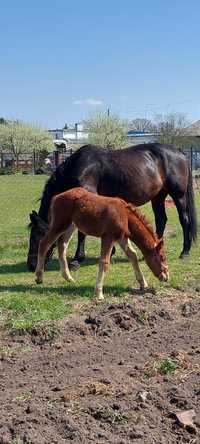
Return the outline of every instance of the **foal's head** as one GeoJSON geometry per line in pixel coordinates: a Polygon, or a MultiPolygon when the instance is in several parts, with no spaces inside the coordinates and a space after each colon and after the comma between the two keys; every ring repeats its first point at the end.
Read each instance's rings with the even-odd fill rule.
{"type": "Polygon", "coordinates": [[[167,281],[169,278],[169,273],[164,250],[164,245],[163,238],[158,240],[157,240],[153,248],[149,249],[145,254],[145,259],[148,265],[152,271],[154,275],[162,281],[167,281]]]}
{"type": "MultiPolygon", "coordinates": [[[[32,211],[30,215],[30,222],[31,220],[29,227],[31,230],[30,234],[29,253],[28,251],[27,266],[28,270],[34,272],[36,268],[37,262],[37,256],[38,252],[39,244],[40,241],[47,231],[48,229],[48,224],[39,217],[36,211],[32,211]]],[[[53,253],[53,247],[52,247],[47,254],[46,258],[46,262],[49,260],[53,253]]]]}

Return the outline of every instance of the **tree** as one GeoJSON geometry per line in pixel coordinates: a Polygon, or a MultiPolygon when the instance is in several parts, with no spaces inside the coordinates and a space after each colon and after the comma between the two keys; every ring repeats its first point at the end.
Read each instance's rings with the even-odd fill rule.
{"type": "Polygon", "coordinates": [[[87,129],[89,134],[88,139],[89,143],[97,145],[110,149],[121,148],[125,146],[127,141],[127,127],[124,121],[121,120],[118,116],[114,114],[109,115],[102,113],[96,113],[89,118],[84,122],[84,128],[87,129]]]}
{"type": "Polygon", "coordinates": [[[157,116],[155,125],[158,136],[158,141],[161,143],[174,145],[175,147],[180,148],[191,146],[193,139],[189,134],[188,129],[189,123],[184,114],[178,113],[173,113],[163,117],[161,116],[157,116]]]}
{"type": "Polygon", "coordinates": [[[49,133],[42,129],[38,127],[27,124],[17,121],[9,121],[0,125],[0,148],[4,151],[8,151],[12,152],[15,159],[18,154],[25,152],[30,152],[34,150],[41,152],[45,150],[48,151],[53,148],[53,138],[49,133]]]}
{"type": "Polygon", "coordinates": [[[137,118],[129,122],[129,129],[132,130],[142,132],[150,132],[154,130],[154,126],[152,122],[150,120],[143,118],[137,118]]]}
{"type": "Polygon", "coordinates": [[[3,124],[7,124],[6,118],[5,120],[3,117],[0,117],[0,125],[3,124]]]}

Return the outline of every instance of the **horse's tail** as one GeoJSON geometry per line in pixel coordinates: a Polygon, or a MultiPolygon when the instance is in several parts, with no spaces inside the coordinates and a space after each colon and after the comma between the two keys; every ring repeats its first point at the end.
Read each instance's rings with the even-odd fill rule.
{"type": "Polygon", "coordinates": [[[195,242],[197,238],[197,218],[195,205],[194,192],[193,187],[192,172],[190,167],[187,168],[189,168],[189,172],[187,188],[186,195],[186,209],[189,221],[189,234],[191,241],[195,242]]]}

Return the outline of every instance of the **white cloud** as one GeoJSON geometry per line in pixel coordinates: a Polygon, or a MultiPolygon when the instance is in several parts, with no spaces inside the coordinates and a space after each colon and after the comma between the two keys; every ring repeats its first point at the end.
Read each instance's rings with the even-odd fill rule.
{"type": "Polygon", "coordinates": [[[74,100],[73,103],[75,105],[82,105],[97,106],[101,106],[103,103],[103,101],[91,98],[87,98],[89,99],[78,100],[74,100]]]}

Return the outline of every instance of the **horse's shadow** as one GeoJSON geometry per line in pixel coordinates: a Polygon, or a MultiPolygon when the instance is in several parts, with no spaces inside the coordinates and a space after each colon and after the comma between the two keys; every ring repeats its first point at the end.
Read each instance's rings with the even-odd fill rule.
{"type": "MultiPolygon", "coordinates": [[[[15,274],[28,272],[27,269],[27,265],[25,261],[21,262],[20,262],[13,264],[4,264],[0,266],[0,274],[15,274]]],[[[95,257],[87,257],[83,263],[81,263],[81,268],[94,265],[98,265],[99,258],[95,257]]],[[[59,264],[57,259],[53,259],[47,264],[46,271],[59,271],[59,264]]],[[[127,258],[125,257],[116,257],[112,258],[111,263],[112,264],[128,263],[129,262],[127,258]]],[[[138,258],[139,261],[143,260],[142,258],[138,258]]],[[[71,259],[70,257],[69,261],[69,263],[71,259]]]]}

